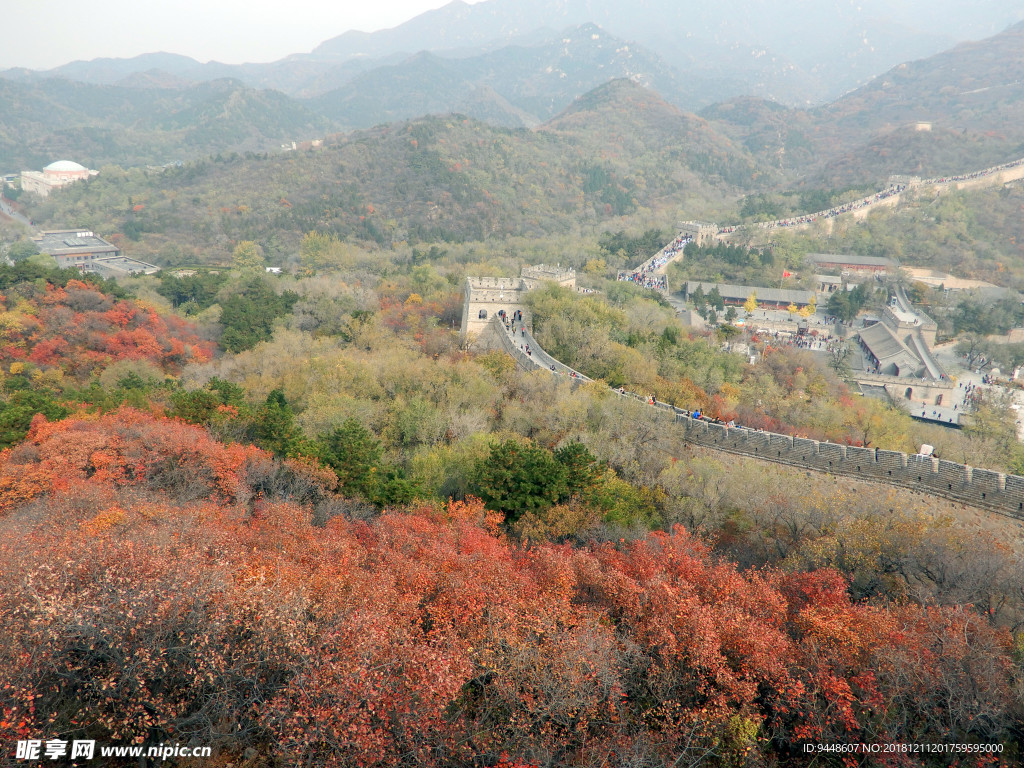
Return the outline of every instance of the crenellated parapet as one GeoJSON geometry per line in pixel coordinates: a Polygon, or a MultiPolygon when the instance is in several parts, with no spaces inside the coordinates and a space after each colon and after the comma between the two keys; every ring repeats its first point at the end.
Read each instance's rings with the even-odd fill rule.
{"type": "Polygon", "coordinates": [[[521,311],[525,325],[530,326],[529,313],[523,298],[525,294],[548,282],[569,288],[576,288],[576,274],[573,268],[541,264],[522,268],[520,277],[467,277],[464,289],[464,301],[461,326],[462,338],[488,339],[487,329],[490,320],[503,312],[509,316],[521,311]]]}
{"type": "Polygon", "coordinates": [[[574,269],[566,267],[541,264],[535,266],[523,267],[521,271],[521,279],[525,287],[529,290],[533,290],[545,282],[552,282],[564,287],[571,288],[576,288],[576,274],[574,269]]]}
{"type": "Polygon", "coordinates": [[[676,424],[685,431],[685,439],[701,446],[797,467],[878,482],[934,495],[1019,518],[1024,518],[1024,477],[1002,473],[922,455],[830,443],[697,420],[683,411],[669,407],[673,413],[676,424]]]}
{"type": "Polygon", "coordinates": [[[517,311],[527,312],[522,298],[529,289],[520,278],[468,277],[465,282],[461,330],[463,336],[479,337],[484,334],[491,319],[498,316],[503,312],[510,315],[517,311]]]}

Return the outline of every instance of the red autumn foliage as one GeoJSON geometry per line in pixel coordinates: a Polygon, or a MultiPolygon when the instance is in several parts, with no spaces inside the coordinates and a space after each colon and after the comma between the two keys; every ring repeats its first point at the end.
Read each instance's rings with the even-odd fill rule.
{"type": "Polygon", "coordinates": [[[26,298],[13,294],[0,298],[0,310],[11,313],[2,333],[4,342],[0,347],[0,365],[25,359],[42,368],[58,368],[79,378],[85,378],[96,370],[119,360],[147,360],[174,374],[187,362],[203,362],[212,358],[213,344],[199,338],[188,323],[177,317],[163,317],[131,300],[114,299],[90,284],[73,279],[63,288],[48,284],[45,289],[26,298]]]}
{"type": "MultiPolygon", "coordinates": [[[[717,765],[811,764],[804,743],[1006,742],[1012,723],[1012,668],[1006,635],[969,611],[852,604],[843,578],[833,571],[740,573],[680,528],[631,543],[523,548],[508,543],[477,500],[390,514],[365,523],[337,515],[322,526],[311,525],[310,495],[328,493],[315,466],[277,464],[259,449],[219,445],[199,429],[127,409],[104,417],[35,423],[27,442],[0,456],[0,638],[0,740],[66,736],[119,742],[200,741],[232,756],[251,746],[275,765],[358,766],[503,766],[712,764],[717,765]],[[269,482],[286,470],[294,473],[287,482],[269,482]]],[[[851,765],[917,765],[917,755],[879,752],[851,765]]],[[[969,764],[950,754],[934,764],[969,764]]]]}
{"type": "Polygon", "coordinates": [[[217,501],[235,502],[239,497],[243,472],[248,462],[263,453],[251,446],[217,443],[204,431],[176,421],[155,418],[150,414],[125,408],[117,412],[100,416],[78,416],[50,423],[41,414],[35,417],[25,442],[0,454],[3,466],[0,476],[0,510],[9,509],[46,492],[76,493],[88,485],[105,489],[135,486],[167,490],[175,498],[208,498],[217,501]]]}
{"type": "Polygon", "coordinates": [[[386,285],[382,289],[379,317],[384,325],[396,332],[410,337],[417,342],[424,352],[430,354],[446,347],[443,339],[451,333],[452,322],[457,322],[461,311],[461,300],[457,293],[448,294],[439,300],[424,301],[416,294],[409,296],[393,292],[394,286],[386,285]]]}

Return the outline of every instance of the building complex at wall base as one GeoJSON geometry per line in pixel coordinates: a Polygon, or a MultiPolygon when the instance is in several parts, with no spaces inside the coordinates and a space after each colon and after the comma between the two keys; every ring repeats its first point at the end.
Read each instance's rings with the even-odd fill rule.
{"type": "Polygon", "coordinates": [[[35,194],[41,197],[48,197],[52,191],[77,181],[85,180],[97,175],[98,171],[88,169],[75,162],[66,160],[61,160],[50,164],[41,171],[22,171],[21,176],[21,186],[24,191],[35,194]]]}
{"type": "Polygon", "coordinates": [[[45,230],[32,238],[40,252],[53,256],[58,268],[76,268],[83,272],[91,272],[107,278],[114,278],[137,274],[153,274],[161,270],[158,266],[121,255],[120,249],[91,231],[75,230],[45,230]]]}
{"type": "Polygon", "coordinates": [[[40,252],[53,256],[58,267],[63,268],[77,267],[81,269],[99,259],[116,257],[120,255],[120,249],[91,231],[80,230],[50,230],[41,232],[32,238],[40,252]]]}

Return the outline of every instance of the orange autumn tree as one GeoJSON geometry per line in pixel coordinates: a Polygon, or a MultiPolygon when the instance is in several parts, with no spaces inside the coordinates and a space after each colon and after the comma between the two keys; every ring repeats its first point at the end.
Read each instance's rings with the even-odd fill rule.
{"type": "Polygon", "coordinates": [[[13,363],[25,361],[44,369],[55,369],[82,380],[97,370],[120,360],[145,360],[175,374],[188,362],[204,362],[212,357],[213,345],[199,338],[188,323],[176,317],[164,317],[132,300],[113,298],[91,283],[73,279],[63,286],[48,283],[41,289],[27,282],[22,290],[0,297],[0,364],[7,368],[13,363]]]}
{"type": "MultiPolygon", "coordinates": [[[[801,765],[805,743],[916,741],[1012,744],[1014,675],[1008,636],[967,610],[852,604],[842,577],[827,568],[810,573],[742,573],[681,529],[615,545],[519,547],[504,538],[477,500],[440,509],[414,507],[366,520],[355,519],[316,465],[277,462],[260,449],[220,445],[200,429],[127,409],[106,416],[35,423],[26,442],[0,456],[0,740],[69,736],[117,743],[201,740],[229,759],[252,746],[269,764],[333,766],[618,765],[628,759],[640,764],[801,765]]],[[[867,765],[906,765],[906,755],[877,755],[867,765]]]]}

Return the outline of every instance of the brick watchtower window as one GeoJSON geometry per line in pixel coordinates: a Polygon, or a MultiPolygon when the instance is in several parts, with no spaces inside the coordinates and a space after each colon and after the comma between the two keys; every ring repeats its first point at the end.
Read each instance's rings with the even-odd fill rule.
{"type": "Polygon", "coordinates": [[[487,310],[485,309],[481,309],[478,314],[478,318],[481,319],[487,319],[487,310]]]}

